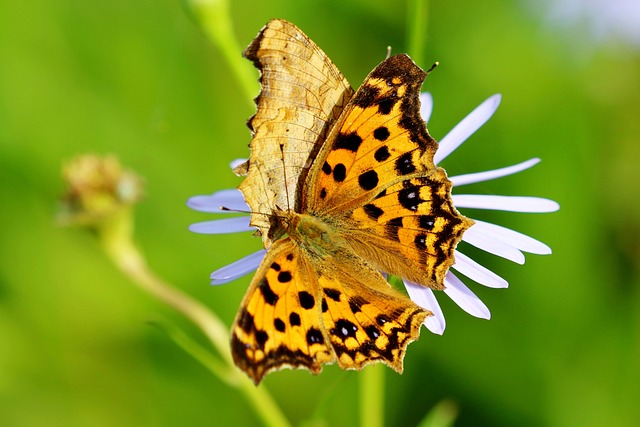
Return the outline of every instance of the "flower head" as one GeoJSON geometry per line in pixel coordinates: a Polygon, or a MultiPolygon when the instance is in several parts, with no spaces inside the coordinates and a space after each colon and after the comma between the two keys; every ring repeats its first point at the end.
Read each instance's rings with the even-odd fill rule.
{"type": "Polygon", "coordinates": [[[102,157],[90,154],[76,157],[63,166],[63,177],[68,187],[63,197],[59,214],[59,219],[63,224],[95,225],[114,214],[114,213],[139,201],[142,196],[142,186],[141,179],[133,173],[123,169],[117,158],[113,156],[102,157]]]}
{"type": "MultiPolygon", "coordinates": [[[[468,184],[486,181],[517,173],[536,165],[541,160],[534,158],[518,164],[494,170],[450,177],[453,187],[453,202],[457,208],[487,209],[520,212],[551,212],[560,208],[557,203],[547,199],[532,197],[500,196],[456,194],[458,187],[468,184]]],[[[539,254],[550,254],[552,250],[548,246],[526,235],[491,223],[475,220],[475,224],[464,233],[462,240],[480,249],[520,264],[524,263],[524,252],[539,254]]],[[[454,151],[492,116],[500,103],[501,95],[494,95],[481,104],[458,124],[441,140],[433,161],[438,164],[454,151]]],[[[474,316],[487,319],[491,316],[488,307],[450,270],[446,273],[444,293],[465,311],[474,316]]],[[[239,190],[222,190],[211,195],[191,197],[187,205],[196,210],[213,213],[222,213],[230,210],[245,211],[249,210],[239,190]]],[[[434,333],[443,334],[446,325],[444,316],[433,291],[429,288],[404,280],[405,286],[412,300],[417,304],[429,310],[434,314],[425,320],[425,326],[434,333]]],[[[507,281],[457,250],[452,270],[484,286],[496,288],[508,287],[507,281]]],[[[211,273],[211,283],[215,285],[226,283],[256,270],[265,254],[265,250],[260,250],[211,273]]],[[[249,216],[236,217],[193,224],[189,230],[199,233],[216,234],[255,230],[249,224],[249,216]]],[[[430,94],[424,92],[421,96],[423,119],[428,122],[434,102],[430,94]]],[[[240,162],[234,160],[232,167],[240,162]]]]}

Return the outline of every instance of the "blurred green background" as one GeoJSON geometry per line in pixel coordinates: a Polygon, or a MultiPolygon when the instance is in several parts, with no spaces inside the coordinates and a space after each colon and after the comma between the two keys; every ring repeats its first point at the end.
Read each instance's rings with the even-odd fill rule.
{"type": "MultiPolygon", "coordinates": [[[[60,163],[81,152],[113,153],[145,178],[146,197],[136,210],[136,238],[156,272],[210,307],[230,325],[250,277],[219,287],[208,286],[209,272],[259,248],[260,242],[245,235],[210,236],[188,233],[188,224],[212,218],[185,208],[187,197],[239,185],[227,165],[231,159],[248,156],[249,133],[244,122],[254,112],[223,56],[176,0],[36,1],[0,3],[0,426],[109,426],[254,425],[260,422],[237,391],[227,388],[147,321],[174,323],[204,343],[202,336],[182,317],[140,291],[106,259],[93,236],[81,230],[59,228],[54,221],[58,198],[64,188],[60,175],[60,163]]],[[[586,21],[553,21],[548,18],[555,2],[489,0],[484,2],[430,2],[423,68],[440,61],[423,88],[434,94],[435,108],[428,128],[439,139],[487,96],[502,92],[503,101],[495,116],[443,165],[452,174],[482,171],[541,156],[543,163],[521,174],[457,191],[549,197],[562,205],[560,212],[545,215],[473,212],[468,214],[517,229],[551,245],[553,256],[528,256],[525,267],[463,248],[476,259],[510,281],[510,290],[492,290],[467,282],[493,312],[490,322],[473,318],[442,297],[448,330],[440,337],[423,330],[421,339],[409,347],[402,377],[388,370],[385,402],[387,425],[415,425],[436,403],[449,398],[460,410],[455,426],[634,426],[640,424],[640,220],[640,143],[640,42],[593,36],[586,21]]],[[[333,60],[355,87],[384,56],[389,44],[398,53],[407,49],[407,6],[404,2],[315,0],[302,2],[234,0],[230,7],[236,36],[244,48],[271,17],[287,18],[304,30],[333,60]]],[[[321,416],[333,427],[357,424],[358,374],[330,366],[317,378],[303,371],[285,371],[270,375],[264,382],[294,425],[321,416]]]]}

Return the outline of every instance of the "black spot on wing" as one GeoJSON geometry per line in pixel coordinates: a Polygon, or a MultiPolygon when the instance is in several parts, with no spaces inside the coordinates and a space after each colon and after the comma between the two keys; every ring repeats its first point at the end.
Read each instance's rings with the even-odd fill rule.
{"type": "Polygon", "coordinates": [[[387,225],[395,227],[401,227],[403,226],[403,222],[402,217],[397,217],[392,219],[387,222],[387,225]]]}
{"type": "Polygon", "coordinates": [[[336,164],[333,170],[333,177],[335,181],[340,182],[344,181],[346,177],[346,168],[344,164],[340,163],[339,163],[337,164],[336,164]]]}
{"type": "Polygon", "coordinates": [[[392,219],[385,224],[385,231],[387,236],[393,240],[398,240],[398,235],[399,229],[403,227],[402,217],[397,217],[392,219]]]}
{"type": "Polygon", "coordinates": [[[307,331],[306,338],[307,342],[309,345],[316,344],[323,344],[324,342],[324,338],[321,331],[314,327],[312,327],[307,331]]]}
{"type": "Polygon", "coordinates": [[[382,314],[376,317],[376,321],[379,326],[382,326],[390,321],[390,320],[386,315],[382,314]]]}
{"type": "Polygon", "coordinates": [[[406,175],[412,173],[416,171],[416,167],[413,163],[412,156],[412,152],[410,151],[403,154],[396,159],[395,166],[395,170],[401,175],[406,175]]]}
{"type": "Polygon", "coordinates": [[[263,296],[266,303],[273,306],[278,301],[279,297],[276,293],[274,293],[266,279],[263,279],[258,286],[263,296]]]}
{"type": "Polygon", "coordinates": [[[382,126],[375,129],[373,135],[375,139],[381,141],[385,141],[390,135],[390,133],[387,127],[382,126]]]}
{"type": "MultiPolygon", "coordinates": [[[[397,96],[387,96],[386,97],[380,100],[378,104],[378,110],[380,114],[387,115],[390,113],[394,106],[398,101],[399,100],[395,97],[397,96]]],[[[395,93],[390,94],[395,95],[395,93]]]]}
{"type": "Polygon", "coordinates": [[[362,142],[362,138],[355,132],[345,134],[339,133],[334,143],[334,149],[345,149],[352,152],[356,152],[360,146],[362,142]]]}
{"type": "Polygon", "coordinates": [[[374,189],[378,185],[379,179],[377,172],[373,170],[368,171],[363,173],[358,177],[358,182],[361,188],[368,191],[374,189]]]}
{"type": "Polygon", "coordinates": [[[402,189],[398,193],[398,200],[401,205],[405,208],[412,211],[416,211],[420,203],[425,202],[420,197],[419,193],[421,188],[417,186],[410,186],[402,189]]]}
{"type": "Polygon", "coordinates": [[[324,288],[323,291],[325,295],[334,301],[339,302],[340,300],[341,293],[338,289],[330,288],[324,288]]]}
{"type": "Polygon", "coordinates": [[[254,318],[244,307],[238,317],[237,325],[247,334],[251,332],[255,327],[254,318]]]}
{"type": "Polygon", "coordinates": [[[414,241],[415,244],[418,249],[422,250],[426,249],[426,235],[424,234],[419,234],[415,236],[414,241]]]}
{"type": "Polygon", "coordinates": [[[274,321],[274,326],[276,330],[280,332],[284,332],[286,328],[286,326],[284,322],[280,318],[276,318],[274,321]]]}
{"type": "Polygon", "coordinates": [[[365,299],[359,296],[354,296],[349,299],[349,305],[351,310],[354,314],[361,311],[361,307],[366,304],[368,303],[365,299]]]}
{"type": "Polygon", "coordinates": [[[291,281],[292,280],[292,276],[290,272],[288,271],[282,271],[279,273],[277,278],[280,283],[287,283],[291,281]]]}
{"type": "Polygon", "coordinates": [[[330,332],[331,334],[340,338],[344,340],[350,337],[356,338],[355,337],[358,328],[355,324],[350,321],[346,319],[338,319],[335,324],[335,328],[332,328],[330,332]]]}
{"type": "Polygon", "coordinates": [[[367,108],[375,105],[377,97],[378,97],[380,90],[379,88],[373,86],[365,85],[360,88],[355,96],[354,96],[353,100],[353,104],[361,108],[367,108]]]}
{"type": "Polygon", "coordinates": [[[419,227],[428,230],[432,230],[434,226],[435,222],[435,217],[430,215],[422,215],[420,216],[419,217],[419,227]]]}
{"type": "Polygon", "coordinates": [[[306,291],[300,291],[298,295],[301,306],[306,309],[310,309],[314,307],[315,303],[315,299],[314,298],[311,294],[306,291]]]}
{"type": "Polygon", "coordinates": [[[384,146],[379,147],[374,154],[375,161],[382,162],[386,160],[390,157],[390,153],[386,145],[382,145],[384,146]]]}
{"type": "Polygon", "coordinates": [[[289,324],[292,326],[300,326],[301,324],[301,319],[298,313],[294,312],[291,312],[289,316],[289,324]]]}
{"type": "Polygon", "coordinates": [[[332,169],[330,165],[325,161],[322,167],[322,171],[327,175],[331,174],[332,173],[332,169]]]}
{"type": "Polygon", "coordinates": [[[375,340],[376,339],[380,336],[380,332],[379,330],[376,326],[372,325],[369,325],[365,327],[365,331],[367,335],[371,340],[375,340]]]}
{"type": "Polygon", "coordinates": [[[375,205],[370,203],[363,206],[364,211],[371,219],[376,220],[382,215],[384,214],[384,210],[379,207],[375,205]]]}
{"type": "Polygon", "coordinates": [[[256,331],[255,336],[258,346],[259,349],[264,349],[264,346],[266,342],[269,338],[269,336],[267,332],[263,330],[260,330],[256,331]]]}

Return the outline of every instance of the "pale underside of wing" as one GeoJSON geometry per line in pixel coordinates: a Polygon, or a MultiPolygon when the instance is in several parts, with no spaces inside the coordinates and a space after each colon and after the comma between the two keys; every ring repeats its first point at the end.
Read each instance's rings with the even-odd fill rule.
{"type": "Polygon", "coordinates": [[[274,232],[268,233],[271,226],[269,215],[276,210],[295,210],[299,202],[298,187],[299,179],[324,141],[331,126],[353,94],[352,88],[327,55],[296,26],[284,20],[271,20],[244,52],[244,56],[253,61],[261,73],[261,92],[256,100],[257,112],[247,123],[252,132],[251,153],[248,163],[240,166],[236,171],[247,175],[239,187],[252,211],[251,224],[261,231],[265,247],[270,246],[274,232]]]}

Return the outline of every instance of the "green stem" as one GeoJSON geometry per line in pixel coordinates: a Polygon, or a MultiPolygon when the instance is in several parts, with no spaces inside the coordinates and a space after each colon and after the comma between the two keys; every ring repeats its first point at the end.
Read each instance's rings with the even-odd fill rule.
{"type": "Polygon", "coordinates": [[[151,324],[164,332],[180,347],[187,353],[200,362],[203,366],[228,385],[235,387],[235,377],[233,377],[234,370],[222,362],[218,357],[214,356],[211,352],[178,328],[172,325],[154,321],[151,324]]]}
{"type": "Polygon", "coordinates": [[[458,407],[452,400],[443,400],[435,405],[431,410],[418,425],[418,427],[452,427],[454,424],[458,414],[458,407]]]}
{"type": "Polygon", "coordinates": [[[380,364],[375,365],[366,367],[359,375],[360,383],[360,418],[361,426],[366,427],[384,427],[384,385],[387,366],[380,364]]]}
{"type": "Polygon", "coordinates": [[[410,0],[408,6],[407,12],[408,32],[408,53],[418,65],[424,66],[424,53],[427,35],[428,17],[428,0],[410,0]]]}
{"type": "Polygon", "coordinates": [[[104,249],[114,263],[142,289],[181,313],[201,329],[227,363],[232,363],[228,345],[229,339],[228,329],[219,318],[212,313],[207,307],[165,282],[149,269],[142,255],[131,239],[133,232],[133,215],[130,208],[123,209],[108,220],[104,221],[99,230],[104,249]]]}
{"type": "Polygon", "coordinates": [[[200,22],[202,28],[210,39],[220,50],[225,60],[238,80],[242,89],[245,93],[244,99],[249,100],[251,109],[255,109],[255,105],[252,100],[258,92],[258,87],[257,78],[249,62],[242,59],[241,53],[243,50],[235,36],[229,9],[229,4],[227,0],[187,0],[188,5],[200,22]]]}
{"type": "Polygon", "coordinates": [[[280,411],[276,403],[272,397],[264,387],[257,387],[252,383],[234,367],[225,366],[205,348],[185,334],[177,328],[166,325],[161,325],[156,323],[156,325],[162,329],[186,352],[191,355],[197,360],[206,368],[229,386],[239,389],[252,404],[267,426],[274,427],[288,427],[290,424],[280,411]]]}
{"type": "Polygon", "coordinates": [[[240,390],[252,405],[265,424],[271,427],[290,427],[289,423],[273,399],[264,387],[258,388],[235,368],[229,350],[229,336],[228,329],[220,319],[205,306],[166,282],[149,269],[143,256],[131,239],[133,232],[133,216],[131,208],[123,208],[120,212],[102,222],[98,230],[104,249],[111,260],[140,288],[181,313],[203,331],[222,358],[222,364],[207,351],[185,336],[180,336],[174,333],[172,337],[180,345],[226,383],[240,390]]]}

